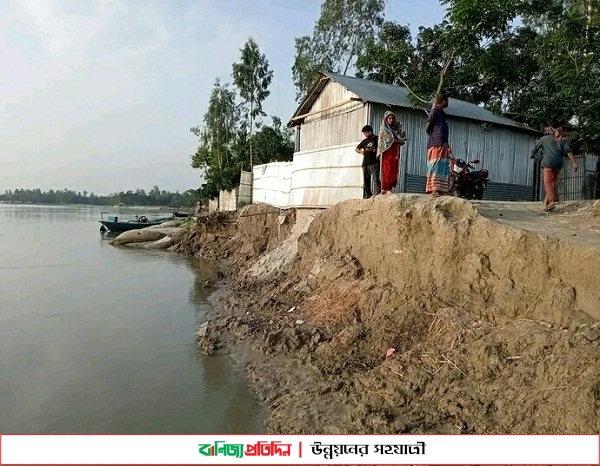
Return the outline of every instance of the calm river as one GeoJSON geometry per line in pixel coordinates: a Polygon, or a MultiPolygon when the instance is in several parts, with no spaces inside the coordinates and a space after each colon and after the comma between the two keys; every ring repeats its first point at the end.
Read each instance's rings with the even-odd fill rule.
{"type": "Polygon", "coordinates": [[[227,357],[204,357],[196,351],[195,332],[211,307],[206,300],[208,292],[201,287],[202,271],[193,267],[189,259],[171,253],[114,248],[99,233],[100,211],[107,208],[64,206],[0,205],[0,433],[262,433],[263,410],[248,393],[242,378],[227,357]]]}

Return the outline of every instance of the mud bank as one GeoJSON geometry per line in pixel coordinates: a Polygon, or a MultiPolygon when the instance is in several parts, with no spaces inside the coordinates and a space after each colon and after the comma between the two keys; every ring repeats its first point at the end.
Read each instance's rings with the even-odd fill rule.
{"type": "Polygon", "coordinates": [[[371,200],[343,202],[325,211],[281,210],[265,205],[251,205],[238,212],[204,215],[174,249],[209,260],[227,276],[228,284],[213,297],[217,315],[200,331],[199,344],[206,353],[226,352],[241,342],[250,345],[260,356],[249,361],[245,370],[255,392],[269,405],[268,431],[280,433],[585,433],[599,432],[600,384],[600,295],[594,274],[600,259],[600,244],[592,230],[600,230],[600,218],[591,204],[571,204],[544,215],[535,204],[469,203],[453,198],[430,199],[420,196],[383,196],[371,200]]]}

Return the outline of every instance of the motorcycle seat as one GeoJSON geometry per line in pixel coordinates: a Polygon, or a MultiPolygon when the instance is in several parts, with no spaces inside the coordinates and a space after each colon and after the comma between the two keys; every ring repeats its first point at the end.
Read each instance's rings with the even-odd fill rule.
{"type": "Polygon", "coordinates": [[[470,174],[471,180],[475,181],[481,178],[482,176],[482,170],[474,170],[476,171],[471,171],[470,174]]]}

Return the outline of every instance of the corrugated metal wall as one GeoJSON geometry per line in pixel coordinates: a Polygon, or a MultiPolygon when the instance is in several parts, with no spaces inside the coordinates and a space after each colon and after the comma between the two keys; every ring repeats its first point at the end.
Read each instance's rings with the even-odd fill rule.
{"type": "MultiPolygon", "coordinates": [[[[536,140],[535,136],[522,132],[513,131],[507,128],[495,126],[486,132],[479,122],[449,118],[450,136],[450,143],[455,157],[466,159],[480,158],[480,168],[486,168],[490,173],[491,181],[498,184],[507,184],[528,187],[532,187],[533,177],[533,163],[529,158],[529,154],[536,140]]],[[[381,124],[385,112],[390,109],[395,112],[406,133],[407,142],[403,149],[403,156],[407,158],[405,162],[407,166],[407,176],[413,175],[426,176],[426,137],[425,128],[426,112],[400,108],[392,108],[378,104],[370,104],[370,123],[377,132],[381,124]]]]}
{"type": "MultiPolygon", "coordinates": [[[[347,156],[352,157],[353,153],[351,145],[356,144],[362,139],[361,129],[364,124],[371,124],[377,134],[385,112],[390,109],[394,111],[407,134],[407,144],[402,148],[401,177],[398,189],[403,191],[405,183],[407,192],[424,192],[419,180],[426,175],[426,135],[425,131],[426,113],[421,111],[375,104],[364,104],[360,102],[352,102],[341,107],[308,117],[297,132],[298,138],[296,153],[317,152],[323,153],[324,149],[348,145],[347,156]]],[[[485,129],[479,122],[449,117],[450,135],[450,144],[456,157],[466,159],[478,158],[481,162],[478,168],[486,168],[490,173],[490,184],[485,197],[491,199],[522,200],[531,200],[533,185],[533,163],[528,157],[536,139],[534,135],[499,126],[495,126],[485,129]]],[[[335,82],[328,82],[310,110],[312,112],[335,105],[357,96],[335,82]]],[[[337,168],[341,169],[340,163],[336,161],[337,168]]]]}
{"type": "Polygon", "coordinates": [[[222,190],[219,193],[219,211],[235,211],[237,208],[237,190],[235,189],[230,191],[222,190]]]}
{"type": "MultiPolygon", "coordinates": [[[[307,117],[299,130],[299,146],[296,151],[308,151],[346,144],[362,139],[361,129],[368,121],[368,106],[362,102],[351,102],[340,107],[307,117]]],[[[329,82],[317,99],[310,111],[314,112],[348,100],[357,96],[335,82],[329,82]]]]}
{"type": "MultiPolygon", "coordinates": [[[[487,190],[484,193],[484,200],[522,201],[530,201],[533,197],[533,192],[532,187],[519,185],[489,182],[487,190]]],[[[426,177],[418,175],[407,175],[406,180],[406,192],[411,193],[424,193],[425,191],[426,177]]]]}
{"type": "Polygon", "coordinates": [[[210,213],[219,211],[219,199],[217,198],[213,198],[208,201],[208,212],[210,212],[210,213]]]}

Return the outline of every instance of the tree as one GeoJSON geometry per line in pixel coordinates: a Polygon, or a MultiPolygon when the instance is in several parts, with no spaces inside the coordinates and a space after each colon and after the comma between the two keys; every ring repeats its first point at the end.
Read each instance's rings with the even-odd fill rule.
{"type": "Polygon", "coordinates": [[[234,90],[230,89],[228,84],[221,84],[217,78],[210,96],[208,108],[203,118],[203,126],[196,126],[189,130],[198,137],[200,143],[196,153],[192,155],[192,167],[202,169],[204,173],[204,181],[202,195],[211,198],[218,195],[219,190],[232,189],[239,182],[240,168],[236,163],[231,149],[237,130],[237,125],[239,118],[239,110],[236,104],[236,95],[234,90]]]}
{"type": "Polygon", "coordinates": [[[357,61],[358,74],[374,79],[407,87],[412,103],[429,105],[433,96],[442,90],[447,90],[454,97],[480,104],[500,112],[506,105],[506,94],[510,86],[529,82],[532,76],[533,56],[523,51],[531,50],[531,29],[526,27],[515,27],[514,19],[537,6],[532,3],[540,0],[440,0],[447,8],[447,13],[443,21],[432,27],[420,27],[417,35],[413,40],[407,27],[395,23],[385,22],[375,37],[367,40],[365,49],[357,61]]]}
{"type": "Polygon", "coordinates": [[[299,100],[312,84],[318,71],[330,71],[347,74],[355,60],[363,53],[366,41],[374,36],[383,22],[383,14],[385,7],[386,0],[324,0],[321,9],[320,16],[315,25],[311,36],[303,36],[295,39],[296,54],[292,70],[294,83],[297,90],[296,100],[299,100]]]}
{"type": "Polygon", "coordinates": [[[282,126],[281,118],[276,117],[272,117],[272,126],[264,126],[256,133],[252,137],[253,146],[261,149],[258,152],[258,163],[268,163],[274,161],[292,161],[295,145],[292,139],[293,131],[286,127],[282,126]]]}
{"type": "Polygon", "coordinates": [[[249,108],[248,110],[249,132],[250,136],[249,143],[249,148],[250,170],[252,170],[253,162],[252,155],[252,137],[255,119],[261,115],[265,115],[262,108],[263,101],[269,96],[270,92],[268,88],[272,80],[273,75],[273,71],[269,69],[269,63],[264,54],[261,53],[257,44],[253,38],[249,38],[245,45],[241,50],[241,54],[240,63],[233,64],[233,75],[234,83],[238,90],[241,97],[249,108]]]}
{"type": "Polygon", "coordinates": [[[367,40],[365,51],[356,61],[360,75],[392,84],[402,84],[408,88],[415,103],[427,103],[436,91],[447,90],[451,96],[483,106],[494,112],[506,115],[540,130],[553,121],[569,122],[575,129],[574,146],[592,152],[600,152],[600,33],[599,2],[594,0],[441,0],[448,10],[444,21],[430,28],[421,28],[414,42],[402,25],[385,23],[376,37],[367,40]]]}
{"type": "Polygon", "coordinates": [[[40,188],[34,189],[16,189],[14,192],[10,191],[5,191],[5,195],[0,195],[0,201],[17,202],[26,202],[50,204],[75,204],[112,205],[119,203],[130,205],[173,205],[190,207],[194,205],[197,197],[195,190],[188,190],[182,194],[178,192],[172,193],[163,191],[159,197],[152,197],[145,195],[143,190],[138,189],[135,193],[129,189],[127,192],[114,193],[107,196],[96,196],[93,192],[87,198],[86,191],[82,193],[67,189],[55,191],[51,189],[47,192],[42,192],[40,188]]]}
{"type": "Polygon", "coordinates": [[[543,9],[532,12],[526,16],[525,21],[539,33],[535,51],[538,71],[532,82],[528,93],[519,95],[510,107],[513,112],[525,114],[524,120],[539,127],[555,120],[570,122],[578,133],[575,144],[583,150],[597,152],[600,148],[600,20],[598,16],[598,3],[588,0],[557,0],[543,9]]]}
{"type": "Polygon", "coordinates": [[[382,26],[378,35],[366,39],[364,49],[357,59],[357,77],[369,79],[394,85],[403,85],[411,73],[411,62],[415,51],[409,27],[393,22],[385,21],[382,26]]]}

